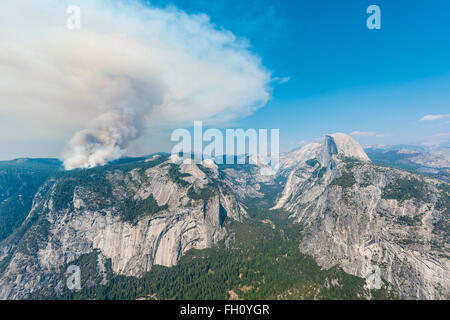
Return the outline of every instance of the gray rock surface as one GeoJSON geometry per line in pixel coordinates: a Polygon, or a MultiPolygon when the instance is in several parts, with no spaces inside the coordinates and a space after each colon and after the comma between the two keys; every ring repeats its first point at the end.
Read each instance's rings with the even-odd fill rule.
{"type": "Polygon", "coordinates": [[[292,212],[293,221],[302,225],[305,231],[305,236],[299,247],[302,252],[314,256],[319,264],[326,269],[338,264],[348,273],[366,278],[368,288],[380,288],[385,280],[403,297],[425,299],[450,299],[450,275],[449,220],[448,191],[442,190],[442,182],[402,171],[373,165],[353,139],[344,138],[340,135],[327,136],[324,145],[312,144],[285,156],[282,162],[285,166],[288,177],[285,187],[274,208],[282,208],[292,212]]]}
{"type": "MultiPolygon", "coordinates": [[[[280,169],[277,175],[263,175],[259,166],[246,165],[238,166],[226,165],[219,167],[210,160],[197,165],[186,162],[176,166],[172,158],[156,155],[146,160],[128,165],[111,165],[101,168],[63,173],[46,181],[35,195],[31,210],[20,228],[0,245],[0,282],[0,299],[22,299],[49,285],[61,271],[61,267],[69,264],[83,255],[98,252],[99,277],[105,281],[105,261],[110,258],[112,271],[116,274],[140,277],[155,265],[174,266],[190,248],[202,249],[214,246],[223,238],[227,244],[231,237],[223,226],[224,218],[240,221],[248,218],[244,203],[249,199],[277,199],[273,209],[287,210],[304,235],[299,247],[300,252],[313,256],[322,267],[327,268],[338,265],[348,273],[365,278],[367,288],[379,288],[388,283],[401,298],[450,299],[450,220],[449,185],[442,181],[403,171],[373,164],[357,142],[344,134],[326,135],[324,143],[313,143],[282,156],[280,160],[280,169]]],[[[54,289],[59,293],[64,284],[60,282],[54,289]]]]}
{"type": "Polygon", "coordinates": [[[178,183],[172,180],[169,173],[170,163],[165,162],[144,171],[137,169],[129,171],[115,170],[107,171],[107,181],[112,187],[112,201],[101,197],[91,189],[81,184],[75,187],[73,195],[73,207],[60,210],[55,207],[56,187],[60,181],[53,181],[50,190],[44,190],[36,196],[35,204],[28,218],[39,217],[39,222],[31,226],[20,240],[10,242],[0,247],[3,258],[10,254],[10,262],[0,279],[0,299],[16,299],[25,298],[38,289],[47,285],[58,272],[60,267],[73,261],[82,255],[98,249],[105,258],[111,259],[113,273],[139,277],[149,271],[154,264],[171,267],[176,264],[183,254],[191,248],[202,249],[211,247],[226,235],[226,230],[221,226],[225,215],[232,219],[241,220],[247,215],[242,205],[237,202],[233,194],[227,194],[218,184],[214,193],[206,200],[191,199],[188,194],[191,187],[200,191],[212,182],[211,178],[196,165],[183,165],[174,167],[188,184],[178,183]],[[120,201],[131,196],[136,201],[144,200],[152,196],[163,209],[155,214],[139,218],[136,223],[124,221],[120,214],[120,201]]]}

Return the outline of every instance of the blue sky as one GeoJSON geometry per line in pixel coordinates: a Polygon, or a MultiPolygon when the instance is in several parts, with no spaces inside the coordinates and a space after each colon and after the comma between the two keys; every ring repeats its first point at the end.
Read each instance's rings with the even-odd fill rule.
{"type": "Polygon", "coordinates": [[[354,136],[365,145],[376,144],[417,143],[443,136],[450,131],[448,120],[418,121],[427,114],[450,114],[450,28],[448,17],[450,10],[450,2],[443,0],[426,1],[410,0],[382,1],[378,0],[314,1],[278,1],[266,0],[248,1],[226,0],[181,0],[177,1],[152,1],[155,5],[165,6],[169,3],[189,13],[206,13],[216,25],[232,31],[235,35],[248,39],[252,50],[261,56],[263,64],[277,77],[290,77],[287,83],[275,84],[271,101],[252,115],[234,124],[245,127],[266,127],[281,128],[282,149],[296,147],[300,141],[313,139],[335,131],[350,133],[357,131],[367,133],[354,136]],[[382,30],[369,30],[366,26],[366,7],[376,3],[381,9],[382,30]]]}
{"type": "Polygon", "coordinates": [[[102,154],[139,155],[171,150],[170,135],[173,129],[192,125],[195,119],[223,128],[280,129],[281,151],[287,151],[336,131],[350,134],[363,145],[422,144],[433,145],[450,141],[450,1],[444,0],[244,0],[76,0],[81,9],[81,30],[67,28],[69,0],[13,1],[0,1],[0,68],[0,159],[23,157],[63,157],[73,151],[76,159],[89,159],[91,141],[101,142],[93,148],[102,154]],[[381,30],[369,30],[366,26],[368,5],[378,5],[381,9],[381,30]],[[140,2],[149,7],[134,6],[140,2]]]}

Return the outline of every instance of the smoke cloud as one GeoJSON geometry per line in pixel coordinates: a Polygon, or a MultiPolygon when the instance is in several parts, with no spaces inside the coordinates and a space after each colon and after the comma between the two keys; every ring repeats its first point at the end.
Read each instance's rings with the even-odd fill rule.
{"type": "Polygon", "coordinates": [[[235,37],[231,32],[219,28],[211,23],[207,15],[190,15],[175,8],[149,8],[132,1],[75,1],[81,9],[81,30],[69,30],[66,26],[68,2],[53,0],[29,1],[18,0],[8,3],[0,2],[0,115],[16,119],[21,125],[36,128],[36,134],[71,136],[64,158],[65,169],[88,168],[104,164],[121,156],[131,142],[145,135],[145,127],[175,127],[201,120],[209,124],[223,123],[250,114],[267,103],[270,96],[271,75],[262,65],[259,57],[251,52],[246,41],[235,37]]]}

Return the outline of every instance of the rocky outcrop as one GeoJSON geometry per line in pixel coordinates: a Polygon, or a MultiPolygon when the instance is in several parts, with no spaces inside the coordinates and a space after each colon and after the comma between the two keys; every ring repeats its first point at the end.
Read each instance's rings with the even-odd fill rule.
{"type": "Polygon", "coordinates": [[[111,265],[113,273],[139,277],[147,272],[156,264],[170,267],[177,263],[183,254],[192,248],[201,249],[211,247],[226,235],[226,230],[222,227],[223,221],[226,217],[237,220],[243,219],[246,214],[245,209],[235,198],[233,194],[227,193],[208,171],[204,172],[196,165],[174,165],[168,161],[146,168],[149,164],[129,170],[119,167],[105,168],[80,181],[80,176],[69,174],[53,181],[51,188],[38,197],[29,217],[35,221],[17,242],[3,245],[2,250],[8,252],[4,255],[10,262],[0,279],[0,299],[16,299],[25,298],[38,289],[47,286],[55,275],[60,272],[59,268],[94,250],[100,250],[101,256],[111,260],[111,265]],[[154,198],[153,207],[139,207],[139,219],[126,220],[123,213],[133,209],[136,204],[146,203],[154,198]],[[63,207],[60,199],[63,195],[68,198],[62,201],[63,207]],[[131,203],[130,207],[124,207],[124,203],[131,203]],[[102,188],[109,192],[103,194],[102,188]],[[156,206],[158,211],[151,209],[156,206]]]}
{"type": "Polygon", "coordinates": [[[62,268],[86,255],[96,254],[94,263],[99,265],[99,279],[105,282],[105,260],[114,274],[141,277],[155,265],[174,266],[188,250],[210,248],[224,238],[226,247],[234,235],[229,235],[224,225],[225,218],[240,221],[248,218],[246,211],[260,209],[255,204],[267,206],[276,200],[273,209],[288,211],[292,220],[304,234],[298,248],[300,252],[313,256],[324,269],[339,265],[346,272],[366,279],[366,288],[373,289],[389,286],[402,298],[437,299],[450,299],[450,288],[450,216],[449,185],[442,181],[403,171],[373,164],[357,142],[345,134],[333,134],[325,137],[324,143],[313,143],[282,156],[278,175],[264,175],[259,165],[217,165],[210,159],[197,165],[189,162],[174,164],[176,156],[156,155],[144,160],[112,164],[94,169],[59,172],[42,184],[33,199],[31,209],[23,223],[4,241],[0,243],[0,299],[18,299],[27,298],[39,289],[49,287],[59,293],[65,284],[58,277],[62,268]]]}
{"type": "Polygon", "coordinates": [[[398,170],[373,165],[353,139],[340,135],[328,135],[323,145],[310,145],[292,155],[288,154],[282,163],[289,163],[287,174],[288,180],[275,208],[283,208],[291,212],[293,220],[302,225],[305,235],[299,247],[301,251],[314,256],[319,264],[326,268],[339,265],[348,273],[366,278],[368,288],[380,288],[385,281],[391,285],[400,296],[408,298],[431,299],[448,299],[450,295],[449,229],[448,186],[438,181],[398,170]],[[299,154],[305,155],[293,166],[292,159],[298,158],[299,154]]]}

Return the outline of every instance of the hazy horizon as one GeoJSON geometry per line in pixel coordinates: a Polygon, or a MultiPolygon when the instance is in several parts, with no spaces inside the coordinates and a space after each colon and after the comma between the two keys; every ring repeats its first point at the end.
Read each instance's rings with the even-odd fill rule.
{"type": "Polygon", "coordinates": [[[286,3],[269,0],[243,2],[234,0],[222,1],[175,0],[171,1],[77,1],[81,14],[81,29],[71,30],[66,26],[70,1],[47,0],[36,3],[20,0],[0,3],[0,27],[2,31],[0,61],[3,67],[0,77],[0,160],[24,157],[45,157],[60,158],[85,151],[86,143],[102,141],[105,147],[102,152],[132,156],[171,151],[170,133],[176,128],[191,128],[194,120],[203,120],[208,127],[223,129],[228,128],[280,129],[280,151],[286,152],[336,131],[349,134],[364,146],[406,144],[432,146],[450,142],[450,67],[446,9],[450,9],[450,3],[443,1],[428,3],[416,1],[378,1],[382,17],[381,30],[369,30],[366,26],[368,1],[348,1],[344,4],[330,1],[286,3]]]}

